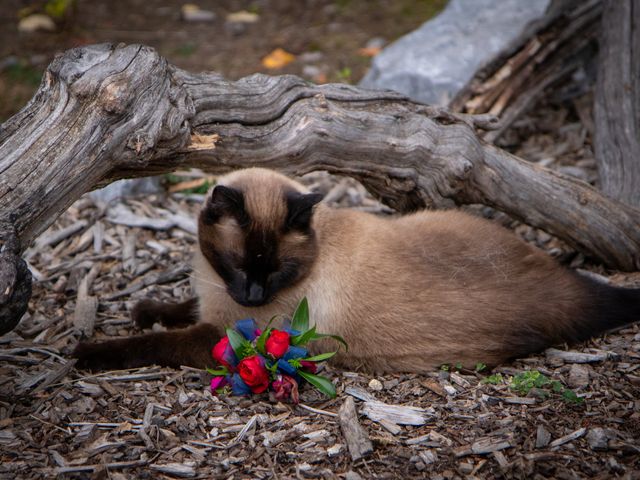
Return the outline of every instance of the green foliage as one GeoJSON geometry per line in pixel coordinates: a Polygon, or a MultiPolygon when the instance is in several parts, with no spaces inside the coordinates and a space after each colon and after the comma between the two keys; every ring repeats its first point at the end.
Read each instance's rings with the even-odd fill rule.
{"type": "Polygon", "coordinates": [[[20,62],[10,66],[6,69],[7,74],[10,80],[15,83],[22,83],[34,87],[39,85],[42,78],[42,72],[21,61],[20,62]]]}
{"type": "Polygon", "coordinates": [[[316,329],[315,325],[299,335],[295,336],[291,338],[291,344],[298,346],[302,346],[306,345],[309,341],[313,340],[316,333],[316,329]]]}
{"type": "Polygon", "coordinates": [[[573,391],[563,386],[561,382],[553,380],[536,370],[531,370],[520,373],[514,376],[511,380],[509,387],[521,395],[527,395],[533,389],[539,390],[544,397],[544,391],[548,394],[559,394],[567,403],[581,404],[585,400],[579,396],[573,391]]]}
{"type": "MultiPolygon", "coordinates": [[[[206,194],[211,187],[216,183],[208,179],[206,179],[202,184],[196,187],[180,190],[181,193],[188,194],[206,194]]],[[[163,176],[165,182],[169,185],[175,185],[192,179],[185,177],[170,173],[163,176]]]]}
{"type": "Polygon", "coordinates": [[[280,316],[275,314],[269,321],[260,336],[256,340],[256,348],[261,355],[266,355],[266,341],[273,329],[271,325],[274,320],[280,316]]]}
{"type": "Polygon", "coordinates": [[[303,334],[309,330],[309,311],[308,302],[305,296],[300,302],[295,311],[293,315],[291,327],[294,330],[300,331],[303,334]]]}
{"type": "Polygon", "coordinates": [[[347,352],[349,348],[347,343],[342,337],[338,335],[326,334],[317,333],[313,336],[312,340],[318,340],[324,338],[331,338],[342,344],[347,352]]]}
{"type": "Polygon", "coordinates": [[[499,373],[498,373],[485,377],[482,381],[482,383],[487,384],[491,384],[495,385],[503,383],[503,376],[499,373]]]}
{"type": "Polygon", "coordinates": [[[44,6],[44,10],[47,15],[56,20],[61,20],[72,8],[75,0],[48,0],[44,6]]]}
{"type": "Polygon", "coordinates": [[[241,360],[245,358],[253,355],[256,353],[255,349],[251,343],[247,340],[239,333],[235,330],[231,328],[227,328],[226,333],[229,339],[229,342],[238,359],[241,360]]]}
{"type": "Polygon", "coordinates": [[[327,378],[309,373],[302,370],[298,370],[299,375],[306,380],[320,391],[331,398],[336,398],[336,391],[335,387],[327,378]]]}
{"type": "Polygon", "coordinates": [[[481,362],[478,362],[475,366],[475,371],[477,372],[481,372],[487,369],[487,365],[481,362]]]}
{"type": "Polygon", "coordinates": [[[188,57],[194,54],[197,50],[197,44],[189,42],[179,45],[174,51],[175,54],[184,57],[188,57]]]}
{"type": "Polygon", "coordinates": [[[348,67],[344,67],[338,71],[336,75],[337,75],[338,82],[339,81],[349,83],[351,82],[352,70],[348,67]]]}
{"type": "Polygon", "coordinates": [[[550,384],[550,379],[537,370],[531,370],[520,373],[513,377],[509,385],[511,389],[516,391],[518,394],[525,395],[533,388],[542,388],[550,384]]]}
{"type": "Polygon", "coordinates": [[[212,369],[207,367],[206,370],[208,373],[214,376],[225,376],[229,373],[227,368],[223,366],[222,366],[217,369],[212,369]]]}
{"type": "Polygon", "coordinates": [[[318,362],[327,360],[332,357],[339,352],[337,351],[333,351],[335,352],[327,352],[310,357],[303,359],[304,361],[318,362]]]}

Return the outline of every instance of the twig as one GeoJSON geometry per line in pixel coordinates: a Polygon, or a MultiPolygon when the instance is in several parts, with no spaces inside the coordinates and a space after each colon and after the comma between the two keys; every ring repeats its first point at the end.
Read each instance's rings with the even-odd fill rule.
{"type": "Polygon", "coordinates": [[[332,417],[338,417],[338,414],[324,410],[314,408],[304,404],[299,403],[297,406],[304,409],[309,411],[315,413],[332,417]]]}

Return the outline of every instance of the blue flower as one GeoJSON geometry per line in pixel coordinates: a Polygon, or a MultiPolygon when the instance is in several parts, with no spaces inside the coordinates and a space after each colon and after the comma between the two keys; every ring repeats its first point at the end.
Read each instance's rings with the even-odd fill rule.
{"type": "Polygon", "coordinates": [[[291,328],[291,320],[286,318],[283,322],[281,331],[282,330],[286,332],[291,336],[296,336],[301,334],[302,332],[299,331],[291,328]]]}
{"type": "Polygon", "coordinates": [[[249,341],[253,341],[256,337],[257,324],[253,318],[248,318],[236,321],[235,325],[235,329],[241,334],[249,341]]]}
{"type": "Polygon", "coordinates": [[[235,373],[231,377],[229,381],[231,385],[232,391],[234,395],[249,395],[252,393],[250,387],[246,385],[246,384],[242,379],[239,374],[235,373]]]}
{"type": "Polygon", "coordinates": [[[308,352],[305,348],[291,345],[282,358],[285,360],[288,360],[300,358],[305,358],[308,356],[308,352]]]}
{"type": "Polygon", "coordinates": [[[295,368],[290,364],[286,361],[280,358],[277,362],[278,370],[281,372],[291,376],[295,375],[297,372],[296,368],[295,368]]]}
{"type": "Polygon", "coordinates": [[[294,367],[288,362],[282,359],[277,360],[278,371],[283,374],[288,375],[293,378],[296,382],[300,383],[302,380],[298,373],[296,368],[294,367]]]}

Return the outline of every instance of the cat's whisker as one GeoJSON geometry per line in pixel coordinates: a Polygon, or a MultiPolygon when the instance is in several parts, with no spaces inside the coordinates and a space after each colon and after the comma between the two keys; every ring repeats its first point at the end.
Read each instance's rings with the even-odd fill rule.
{"type": "Polygon", "coordinates": [[[226,287],[223,286],[219,284],[206,279],[192,274],[187,274],[189,277],[202,282],[209,285],[216,287],[222,290],[226,291],[226,287]]]}

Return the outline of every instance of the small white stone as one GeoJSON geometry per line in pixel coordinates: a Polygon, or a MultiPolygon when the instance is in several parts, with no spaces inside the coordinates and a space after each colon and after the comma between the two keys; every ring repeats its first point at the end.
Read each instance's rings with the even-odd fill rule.
{"type": "Polygon", "coordinates": [[[179,392],[178,401],[179,402],[181,406],[182,405],[186,404],[189,400],[189,396],[182,390],[179,392]]]}
{"type": "Polygon", "coordinates": [[[343,444],[336,444],[326,449],[329,457],[332,457],[337,455],[341,452],[343,448],[343,444]]]}
{"type": "Polygon", "coordinates": [[[46,15],[40,14],[34,14],[26,17],[20,20],[18,24],[18,30],[21,32],[30,33],[38,31],[45,31],[52,32],[56,30],[56,26],[52,19],[46,15]]]}
{"type": "Polygon", "coordinates": [[[448,395],[452,396],[458,393],[456,389],[451,385],[444,385],[444,389],[448,395]]]}
{"type": "Polygon", "coordinates": [[[369,383],[368,385],[370,389],[376,391],[380,391],[383,389],[383,385],[382,384],[379,380],[375,379],[372,379],[369,383]]]}
{"type": "Polygon", "coordinates": [[[215,20],[216,16],[214,12],[209,11],[200,9],[200,7],[194,4],[184,4],[181,9],[181,13],[183,20],[190,22],[204,22],[211,21],[215,20]]]}

